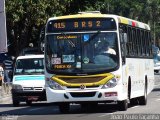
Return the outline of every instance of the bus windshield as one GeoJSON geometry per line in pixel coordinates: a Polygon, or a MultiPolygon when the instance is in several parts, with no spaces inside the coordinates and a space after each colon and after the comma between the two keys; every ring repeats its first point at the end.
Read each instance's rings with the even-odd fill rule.
{"type": "Polygon", "coordinates": [[[47,70],[56,74],[90,74],[115,70],[118,67],[119,63],[118,45],[117,38],[117,33],[115,32],[101,32],[100,31],[93,33],[85,33],[59,34],[55,34],[47,35],[46,50],[46,64],[47,70]]]}
{"type": "Polygon", "coordinates": [[[40,74],[44,74],[44,69],[43,58],[34,58],[30,59],[20,59],[16,61],[15,74],[16,75],[31,75],[40,74]]]}

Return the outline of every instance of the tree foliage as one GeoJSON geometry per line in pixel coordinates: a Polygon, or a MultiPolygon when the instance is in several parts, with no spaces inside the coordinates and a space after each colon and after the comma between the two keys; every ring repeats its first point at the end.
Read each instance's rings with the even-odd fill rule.
{"type": "Polygon", "coordinates": [[[108,14],[114,14],[123,16],[138,20],[146,23],[150,25],[153,30],[153,35],[157,40],[160,39],[160,22],[159,24],[160,18],[160,0],[132,0],[134,1],[128,0],[95,0],[97,1],[91,0],[6,0],[6,8],[7,28],[8,38],[10,43],[12,44],[12,48],[10,50],[13,54],[18,55],[21,50],[26,47],[27,47],[30,42],[31,42],[36,46],[38,46],[39,36],[41,28],[44,26],[48,18],[50,17],[62,15],[73,14],[77,13],[81,11],[101,11],[101,13],[108,14]]]}

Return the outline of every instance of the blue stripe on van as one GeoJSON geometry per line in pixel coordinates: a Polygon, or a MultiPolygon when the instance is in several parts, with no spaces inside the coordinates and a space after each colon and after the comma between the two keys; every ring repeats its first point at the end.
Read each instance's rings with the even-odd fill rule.
{"type": "Polygon", "coordinates": [[[15,79],[15,81],[24,80],[45,80],[45,77],[43,76],[16,76],[15,79]]]}

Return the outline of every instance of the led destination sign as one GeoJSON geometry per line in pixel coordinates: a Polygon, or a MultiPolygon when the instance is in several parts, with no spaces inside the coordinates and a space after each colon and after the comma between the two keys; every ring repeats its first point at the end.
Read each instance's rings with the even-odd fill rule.
{"type": "Polygon", "coordinates": [[[53,32],[70,31],[84,31],[101,30],[116,30],[116,24],[114,19],[110,18],[85,18],[81,19],[74,19],[58,20],[53,20],[48,23],[47,32],[53,32]]]}

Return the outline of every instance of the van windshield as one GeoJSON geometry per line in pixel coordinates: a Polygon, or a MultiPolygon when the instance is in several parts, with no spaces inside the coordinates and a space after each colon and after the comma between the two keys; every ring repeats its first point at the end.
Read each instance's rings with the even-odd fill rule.
{"type": "Polygon", "coordinates": [[[31,75],[35,74],[33,75],[38,74],[44,74],[44,69],[43,58],[31,58],[33,59],[29,58],[31,59],[20,59],[16,61],[15,74],[16,75],[31,75]]]}

